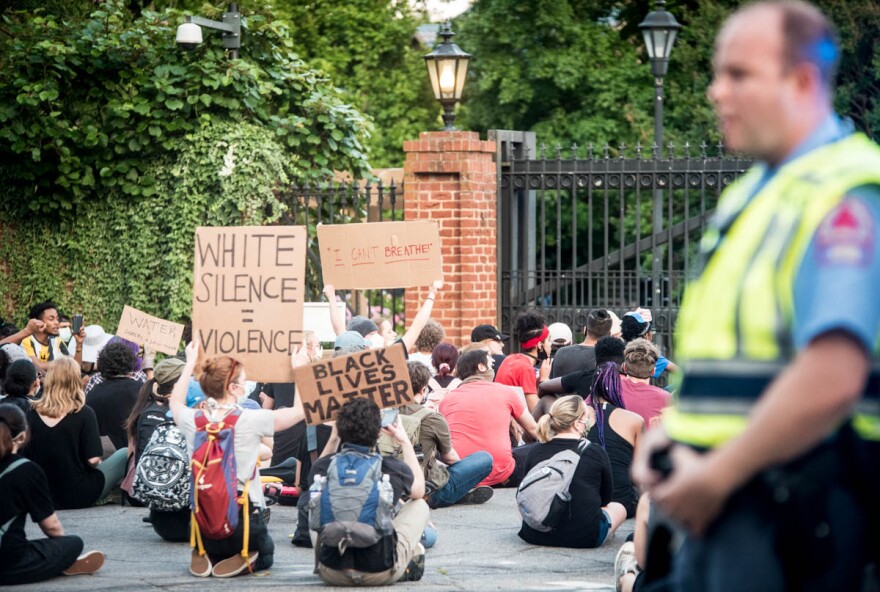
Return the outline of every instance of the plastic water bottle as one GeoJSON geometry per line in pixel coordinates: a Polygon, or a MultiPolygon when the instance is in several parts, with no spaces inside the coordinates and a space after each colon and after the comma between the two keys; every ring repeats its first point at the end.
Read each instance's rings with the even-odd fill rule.
{"type": "Polygon", "coordinates": [[[393,507],[394,501],[394,497],[393,488],[390,483],[390,475],[384,474],[378,488],[380,499],[391,507],[393,507]]]}
{"type": "Polygon", "coordinates": [[[310,494],[308,503],[309,515],[309,526],[311,530],[321,531],[321,516],[320,505],[322,492],[326,483],[326,476],[317,475],[309,489],[310,494]]]}

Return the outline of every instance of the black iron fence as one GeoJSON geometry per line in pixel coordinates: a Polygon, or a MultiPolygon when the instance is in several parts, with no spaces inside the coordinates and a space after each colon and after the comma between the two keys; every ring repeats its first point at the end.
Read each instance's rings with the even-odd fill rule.
{"type": "MultiPolygon", "coordinates": [[[[403,220],[403,184],[397,185],[393,180],[388,184],[368,180],[360,182],[348,182],[330,181],[314,185],[293,185],[286,189],[280,199],[288,206],[278,224],[306,226],[308,231],[306,277],[306,301],[319,302],[322,298],[323,283],[321,272],[321,263],[317,241],[317,225],[403,220]]],[[[405,326],[403,289],[390,290],[340,291],[351,314],[359,314],[369,317],[380,316],[391,321],[395,329],[401,329],[405,326]]]]}
{"type": "Polygon", "coordinates": [[[491,131],[489,137],[498,143],[499,302],[502,330],[509,333],[520,310],[535,307],[542,309],[550,321],[566,322],[576,332],[582,329],[591,308],[604,307],[621,314],[642,305],[653,310],[657,341],[668,353],[672,350],[671,335],[685,283],[697,265],[697,246],[721,191],[749,167],[750,161],[724,155],[722,145],[669,146],[662,156],[656,148],[618,146],[554,148],[537,147],[533,132],[491,131]]]}

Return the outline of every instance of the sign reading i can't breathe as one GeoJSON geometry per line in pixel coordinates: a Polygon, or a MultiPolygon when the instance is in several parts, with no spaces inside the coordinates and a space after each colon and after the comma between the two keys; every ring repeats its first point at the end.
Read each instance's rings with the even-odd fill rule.
{"type": "Polygon", "coordinates": [[[324,285],[332,284],[336,289],[365,289],[396,288],[431,285],[434,281],[442,278],[441,242],[437,223],[429,220],[402,222],[380,222],[356,224],[321,225],[317,227],[324,285]]]}
{"type": "Polygon", "coordinates": [[[306,247],[306,228],[298,226],[269,226],[265,227],[200,227],[196,230],[193,299],[193,336],[199,340],[201,356],[230,355],[243,363],[249,380],[265,382],[290,382],[292,375],[290,364],[290,348],[302,342],[303,305],[306,247]]]}
{"type": "Polygon", "coordinates": [[[369,350],[321,361],[294,369],[294,380],[302,400],[307,425],[315,425],[335,419],[343,404],[351,398],[370,398],[381,408],[397,407],[411,403],[413,399],[405,355],[401,345],[397,344],[385,349],[369,350]]]}

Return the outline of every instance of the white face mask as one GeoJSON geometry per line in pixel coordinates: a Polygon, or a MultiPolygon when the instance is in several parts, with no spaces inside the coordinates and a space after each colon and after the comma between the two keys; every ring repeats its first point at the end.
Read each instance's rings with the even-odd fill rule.
{"type": "Polygon", "coordinates": [[[385,341],[383,337],[377,333],[378,334],[374,334],[367,338],[367,342],[370,349],[380,349],[385,347],[385,341]]]}
{"type": "Polygon", "coordinates": [[[71,329],[67,327],[62,327],[64,328],[60,328],[58,334],[61,341],[66,343],[69,342],[72,337],[72,333],[71,329]]]}

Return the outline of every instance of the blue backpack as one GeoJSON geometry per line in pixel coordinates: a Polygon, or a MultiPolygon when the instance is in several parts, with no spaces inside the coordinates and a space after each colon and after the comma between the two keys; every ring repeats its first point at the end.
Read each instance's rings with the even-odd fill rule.
{"type": "Polygon", "coordinates": [[[317,531],[319,544],[336,547],[340,554],[344,554],[347,548],[366,548],[374,545],[393,532],[394,494],[388,475],[382,475],[382,456],[364,447],[349,444],[332,458],[326,476],[317,476],[310,490],[309,511],[310,529],[317,531]]]}

